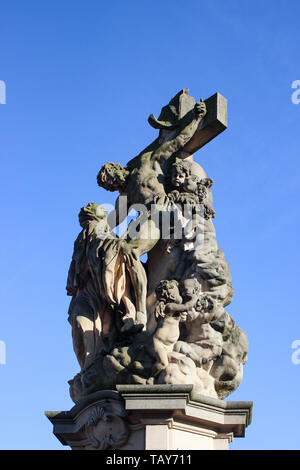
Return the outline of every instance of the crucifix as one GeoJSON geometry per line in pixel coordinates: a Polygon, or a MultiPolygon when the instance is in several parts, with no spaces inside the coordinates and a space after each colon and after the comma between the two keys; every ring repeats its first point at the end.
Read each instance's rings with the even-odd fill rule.
{"type": "MultiPolygon", "coordinates": [[[[148,121],[151,126],[159,131],[159,136],[138,155],[129,161],[125,167],[119,164],[111,163],[104,164],[98,175],[98,184],[110,191],[119,191],[120,195],[116,202],[116,210],[109,215],[109,224],[112,229],[121,223],[127,216],[130,207],[139,204],[145,205],[145,207],[159,200],[164,204],[166,187],[164,183],[170,167],[176,158],[186,159],[227,128],[227,101],[221,94],[217,93],[204,101],[197,102],[189,95],[189,89],[183,89],[173,97],[167,105],[163,107],[158,119],[152,114],[148,117],[148,121]]],[[[151,247],[151,242],[149,247],[144,247],[146,253],[151,247]]]]}

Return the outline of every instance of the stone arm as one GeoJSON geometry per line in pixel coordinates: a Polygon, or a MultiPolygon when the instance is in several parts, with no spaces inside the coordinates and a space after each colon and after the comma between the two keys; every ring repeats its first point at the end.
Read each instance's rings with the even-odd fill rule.
{"type": "Polygon", "coordinates": [[[183,304],[172,303],[168,303],[165,308],[164,313],[168,315],[173,315],[177,313],[185,312],[192,309],[196,304],[198,299],[198,295],[193,295],[189,301],[183,304]]]}
{"type": "Polygon", "coordinates": [[[201,120],[204,116],[204,114],[199,114],[194,110],[190,112],[193,113],[193,118],[191,122],[187,122],[187,116],[189,115],[184,116],[181,122],[181,130],[177,136],[173,139],[162,144],[152,155],[151,160],[158,161],[161,163],[165,162],[172,155],[177,152],[184,147],[186,143],[190,140],[196,131],[199,124],[201,120]]]}
{"type": "Polygon", "coordinates": [[[195,320],[200,317],[201,317],[201,323],[210,323],[211,321],[214,317],[214,313],[208,312],[202,312],[194,308],[187,312],[187,321],[190,322],[194,321],[195,320]]]}
{"type": "Polygon", "coordinates": [[[107,217],[107,221],[110,228],[112,230],[123,222],[126,218],[128,214],[129,206],[128,200],[126,195],[121,194],[116,200],[115,209],[110,212],[107,217]]]}

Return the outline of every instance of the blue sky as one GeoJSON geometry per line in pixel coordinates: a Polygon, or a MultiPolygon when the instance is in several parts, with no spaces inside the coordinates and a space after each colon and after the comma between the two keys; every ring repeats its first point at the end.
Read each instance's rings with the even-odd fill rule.
{"type": "Polygon", "coordinates": [[[146,123],[149,113],[158,115],[161,107],[182,88],[188,88],[195,98],[206,98],[218,91],[228,99],[229,128],[194,156],[214,181],[213,191],[218,243],[224,251],[232,273],[235,296],[227,311],[247,333],[250,345],[248,361],[241,386],[228,399],[254,401],[253,421],[244,439],[235,439],[231,449],[300,449],[299,422],[300,365],[292,364],[292,342],[300,338],[299,309],[299,224],[300,208],[299,143],[300,106],[292,103],[292,81],[299,79],[300,5],[298,1],[194,0],[110,1],[83,0],[21,1],[1,2],[0,27],[0,79],[6,83],[6,105],[0,104],[1,182],[1,301],[0,340],[6,343],[6,365],[0,365],[0,449],[61,449],[61,444],[52,434],[51,423],[43,416],[44,410],[66,410],[72,406],[67,381],[79,371],[72,347],[70,326],[67,322],[68,298],[65,293],[65,282],[74,242],[79,230],[77,215],[80,208],[91,200],[100,204],[113,202],[113,197],[97,186],[96,175],[102,164],[108,161],[125,163],[155,138],[157,132],[146,123]]]}

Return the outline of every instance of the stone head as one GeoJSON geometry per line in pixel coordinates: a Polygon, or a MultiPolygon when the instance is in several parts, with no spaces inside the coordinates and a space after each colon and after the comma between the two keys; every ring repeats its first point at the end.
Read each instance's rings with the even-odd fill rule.
{"type": "Polygon", "coordinates": [[[196,278],[191,278],[185,280],[180,283],[180,291],[183,297],[185,298],[189,298],[193,296],[194,295],[200,295],[201,291],[201,286],[199,282],[196,278]]]}
{"type": "Polygon", "coordinates": [[[178,282],[175,280],[164,280],[159,283],[159,284],[156,289],[156,293],[158,301],[164,301],[165,303],[172,302],[178,303],[182,303],[182,298],[179,291],[178,282]]]}
{"type": "Polygon", "coordinates": [[[80,224],[83,228],[88,224],[93,221],[98,222],[107,220],[107,217],[106,212],[103,207],[96,204],[92,202],[91,201],[88,205],[81,208],[79,215],[79,222],[80,224]]]}
{"type": "Polygon", "coordinates": [[[191,170],[187,162],[185,162],[180,160],[173,163],[173,164],[171,168],[171,182],[173,186],[177,187],[181,187],[184,183],[187,177],[191,176],[191,170]]]}
{"type": "Polygon", "coordinates": [[[120,192],[124,192],[126,185],[126,179],[128,175],[128,171],[120,164],[111,162],[103,165],[97,176],[98,185],[109,191],[114,191],[118,190],[120,192]]]}

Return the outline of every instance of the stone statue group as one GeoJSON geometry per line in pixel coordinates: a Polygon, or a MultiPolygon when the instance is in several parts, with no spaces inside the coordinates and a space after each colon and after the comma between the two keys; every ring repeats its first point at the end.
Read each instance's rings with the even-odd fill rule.
{"type": "Polygon", "coordinates": [[[151,115],[148,122],[160,132],[158,138],[124,167],[117,163],[105,163],[100,170],[97,179],[99,185],[109,191],[119,192],[114,211],[109,214],[99,205],[91,203],[81,209],[78,219],[82,229],[75,242],[67,283],[67,293],[72,297],[69,309],[69,321],[72,327],[73,345],[81,370],[69,383],[71,397],[76,403],[86,395],[99,390],[115,389],[117,384],[193,384],[196,392],[213,397],[223,399],[235,390],[241,382],[248,349],[247,337],[224,309],[232,300],[233,292],[229,268],[222,251],[218,246],[212,219],[215,215],[211,191],[213,182],[193,159],[191,152],[185,149],[203,122],[208,109],[204,101],[197,102],[183,89],[162,110],[158,119],[151,115]],[[118,237],[114,231],[127,217],[133,207],[138,215],[129,225],[124,234],[118,237]],[[147,262],[141,262],[141,256],[146,254],[147,262]]]}

